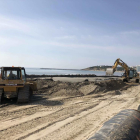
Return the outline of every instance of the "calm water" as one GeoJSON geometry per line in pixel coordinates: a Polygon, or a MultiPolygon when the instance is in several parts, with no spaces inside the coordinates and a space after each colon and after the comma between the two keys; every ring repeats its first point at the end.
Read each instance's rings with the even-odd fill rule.
{"type": "MultiPolygon", "coordinates": [[[[106,74],[105,71],[94,71],[80,70],[56,70],[58,69],[53,70],[47,69],[33,68],[26,68],[26,73],[29,75],[33,74],[36,75],[44,75],[42,74],[49,75],[61,75],[76,74],[94,74],[100,76],[101,75],[105,75],[106,74]]],[[[122,76],[120,75],[123,73],[119,72],[115,72],[114,75],[122,76]]]]}

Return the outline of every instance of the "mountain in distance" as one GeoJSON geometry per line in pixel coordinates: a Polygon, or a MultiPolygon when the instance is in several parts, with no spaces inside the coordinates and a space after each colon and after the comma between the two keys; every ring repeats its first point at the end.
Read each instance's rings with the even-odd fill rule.
{"type": "MultiPolygon", "coordinates": [[[[100,71],[106,71],[107,68],[112,68],[112,66],[104,65],[96,65],[98,66],[94,66],[83,69],[81,70],[87,70],[100,71]]],[[[124,71],[124,68],[122,67],[117,67],[116,71],[124,71]]]]}

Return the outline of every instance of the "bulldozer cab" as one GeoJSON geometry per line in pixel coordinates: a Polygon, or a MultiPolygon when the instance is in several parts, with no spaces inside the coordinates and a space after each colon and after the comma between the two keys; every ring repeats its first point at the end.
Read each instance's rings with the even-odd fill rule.
{"type": "Polygon", "coordinates": [[[6,80],[22,80],[26,81],[26,78],[25,69],[20,67],[1,67],[1,79],[6,80]]]}
{"type": "Polygon", "coordinates": [[[31,96],[33,92],[37,90],[37,87],[36,82],[32,81],[26,80],[26,75],[24,67],[1,67],[0,70],[0,104],[3,100],[3,98],[17,98],[17,102],[20,103],[29,102],[31,96]]]}

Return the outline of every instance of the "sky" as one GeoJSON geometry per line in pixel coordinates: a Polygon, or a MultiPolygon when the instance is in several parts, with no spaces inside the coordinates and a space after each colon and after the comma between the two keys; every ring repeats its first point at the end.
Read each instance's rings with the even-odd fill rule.
{"type": "Polygon", "coordinates": [[[113,65],[116,59],[120,58],[130,66],[140,65],[140,0],[67,0],[0,0],[0,66],[11,66],[34,67],[54,68],[79,69],[85,68],[97,65],[113,65]]]}

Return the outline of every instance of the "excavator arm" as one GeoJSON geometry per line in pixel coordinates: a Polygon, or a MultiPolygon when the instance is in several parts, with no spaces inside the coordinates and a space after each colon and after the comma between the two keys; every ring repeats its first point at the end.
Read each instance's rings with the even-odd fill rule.
{"type": "Polygon", "coordinates": [[[135,80],[136,78],[136,83],[139,83],[139,73],[137,73],[137,71],[135,69],[127,67],[129,66],[119,58],[115,61],[115,62],[113,66],[111,67],[113,68],[107,68],[106,73],[107,76],[112,76],[114,72],[115,72],[118,65],[119,65],[125,69],[125,73],[123,77],[124,79],[123,80],[124,82],[128,82],[129,80],[134,78],[135,80]]]}
{"type": "Polygon", "coordinates": [[[115,62],[113,66],[111,67],[113,68],[107,68],[106,73],[106,75],[113,75],[114,71],[115,72],[118,65],[122,66],[125,70],[127,78],[129,74],[129,69],[128,65],[119,58],[115,61],[115,62]]]}

